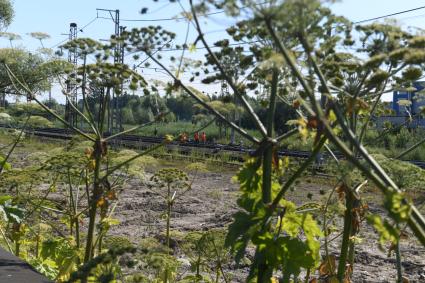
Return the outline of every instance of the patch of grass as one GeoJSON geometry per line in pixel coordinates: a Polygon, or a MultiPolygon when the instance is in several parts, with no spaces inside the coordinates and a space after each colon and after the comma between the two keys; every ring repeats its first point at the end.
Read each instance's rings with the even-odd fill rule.
{"type": "Polygon", "coordinates": [[[207,193],[208,198],[215,200],[221,200],[223,197],[223,193],[221,189],[217,188],[210,188],[209,190],[208,188],[206,195],[207,193]]]}

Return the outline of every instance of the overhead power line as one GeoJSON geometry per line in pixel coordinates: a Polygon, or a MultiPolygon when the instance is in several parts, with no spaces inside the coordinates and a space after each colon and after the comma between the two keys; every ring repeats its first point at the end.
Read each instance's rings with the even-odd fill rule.
{"type": "MultiPolygon", "coordinates": [[[[98,18],[96,17],[91,20],[91,21],[86,24],[81,28],[79,28],[80,33],[81,32],[84,32],[85,27],[86,28],[95,22],[98,18]]],[[[69,38],[67,38],[57,43],[51,47],[50,48],[52,49],[57,47],[69,40],[69,38]]]]}
{"type": "Polygon", "coordinates": [[[55,48],[62,44],[63,43],[64,43],[70,39],[67,38],[57,43],[51,47],[49,48],[51,49],[55,48]]]}
{"type": "MultiPolygon", "coordinates": [[[[419,7],[410,9],[397,12],[385,15],[353,22],[354,24],[358,24],[371,21],[390,17],[415,11],[425,9],[425,6],[421,6],[419,7]]],[[[188,18],[182,16],[182,17],[161,18],[153,19],[122,19],[122,21],[133,22],[153,22],[164,21],[183,20],[188,18]]],[[[202,17],[208,16],[225,13],[224,9],[223,11],[219,11],[198,15],[202,17]]],[[[255,5],[261,5],[266,4],[272,2],[270,1],[259,3],[255,5]]],[[[244,6],[239,9],[244,9],[248,8],[248,6],[244,6]]]]}
{"type": "Polygon", "coordinates": [[[171,4],[173,3],[169,1],[168,0],[165,4],[152,11],[150,11],[148,10],[146,14],[145,12],[145,16],[147,14],[153,14],[163,10],[165,8],[171,4]]]}
{"type": "MultiPolygon", "coordinates": [[[[181,20],[188,19],[185,17],[173,17],[171,18],[167,18],[149,19],[121,19],[121,21],[130,22],[155,22],[168,21],[181,20]]],[[[224,13],[223,11],[218,11],[220,12],[214,12],[201,15],[203,16],[207,16],[224,13]]]]}
{"type": "MultiPolygon", "coordinates": [[[[393,13],[371,18],[353,22],[353,24],[359,24],[381,19],[412,12],[420,10],[425,9],[425,6],[418,7],[393,13]]],[[[152,22],[167,21],[187,19],[186,17],[173,17],[171,18],[145,19],[121,19],[121,21],[134,22],[152,22]]],[[[79,31],[83,31],[87,27],[100,18],[103,19],[109,19],[111,18],[101,17],[97,16],[87,24],[82,27],[79,31]]],[[[260,41],[250,41],[252,42],[237,43],[233,44],[228,44],[232,46],[251,44],[259,42],[260,41]]],[[[218,12],[213,12],[200,15],[201,16],[207,16],[225,13],[225,11],[216,11],[218,12]]],[[[180,51],[184,48],[170,48],[168,49],[163,49],[160,51],[180,51]]],[[[52,47],[53,48],[58,46],[67,40],[63,40],[52,47]]],[[[270,1],[266,1],[268,2],[263,2],[258,4],[259,5],[270,3],[270,1]]],[[[205,47],[198,47],[194,50],[205,49],[205,47]]],[[[221,30],[215,30],[210,33],[220,32],[221,30]]],[[[246,5],[245,7],[241,7],[241,9],[247,8],[246,5]]],[[[165,8],[165,4],[164,6],[159,8],[165,8]]],[[[213,45],[212,48],[216,48],[213,45]]]]}
{"type": "MultiPolygon", "coordinates": [[[[185,50],[183,49],[188,50],[188,48],[159,48],[151,50],[153,52],[152,55],[159,51],[163,52],[180,51],[185,50]]],[[[252,41],[248,41],[239,43],[229,43],[228,46],[237,46],[248,45],[256,43],[261,42],[261,40],[256,40],[252,41]]],[[[197,47],[192,50],[202,50],[207,48],[204,46],[200,46],[202,47],[197,47]]],[[[129,56],[139,52],[140,51],[134,51],[126,54],[128,55],[125,56],[129,56]]],[[[216,48],[221,48],[221,46],[210,46],[209,48],[215,49],[216,48]]]]}
{"type": "MultiPolygon", "coordinates": [[[[183,16],[179,17],[164,18],[150,19],[121,19],[121,21],[130,22],[151,22],[166,21],[183,20],[187,20],[187,18],[183,16]]],[[[223,11],[219,11],[202,14],[198,15],[200,17],[204,17],[219,14],[225,13],[224,9],[223,11]]],[[[265,4],[271,3],[271,1],[266,1],[261,3],[255,4],[257,6],[265,4]]],[[[249,7],[250,6],[242,6],[244,7],[240,7],[240,9],[245,9],[249,7]]]]}
{"type": "Polygon", "coordinates": [[[96,17],[93,19],[88,23],[79,29],[80,32],[83,32],[85,28],[86,28],[93,23],[99,18],[96,17]]]}
{"type": "Polygon", "coordinates": [[[385,15],[377,17],[367,19],[358,21],[356,22],[352,22],[355,24],[360,24],[366,22],[377,20],[394,16],[398,15],[415,11],[423,9],[425,9],[425,6],[420,6],[422,7],[419,7],[411,9],[401,11],[390,14],[385,15]]]}

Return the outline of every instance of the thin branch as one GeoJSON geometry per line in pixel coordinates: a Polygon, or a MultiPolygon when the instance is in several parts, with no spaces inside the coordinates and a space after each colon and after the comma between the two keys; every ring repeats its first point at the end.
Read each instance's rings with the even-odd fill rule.
{"type": "Polygon", "coordinates": [[[380,100],[385,91],[386,86],[389,80],[388,78],[387,78],[382,89],[383,89],[381,92],[376,94],[377,96],[376,101],[375,101],[369,114],[367,117],[365,122],[361,130],[359,137],[359,142],[362,142],[363,138],[365,134],[369,123],[372,116],[376,110],[380,100]]]}
{"type": "Polygon", "coordinates": [[[14,86],[16,89],[16,86],[13,80],[14,79],[20,84],[36,103],[40,105],[45,111],[52,115],[57,119],[63,123],[65,125],[74,131],[83,136],[91,141],[95,141],[96,140],[85,133],[74,127],[67,122],[61,117],[43,103],[36,98],[35,94],[18,79],[13,73],[10,69],[7,64],[4,64],[7,70],[8,75],[14,86]]]}
{"type": "Polygon", "coordinates": [[[310,49],[311,51],[311,47],[304,33],[299,34],[299,38],[302,44],[307,55],[308,59],[311,63],[313,67],[314,71],[318,77],[322,87],[324,88],[326,93],[329,94],[331,93],[330,89],[327,83],[327,81],[325,77],[314,58],[311,54],[310,49]]]}
{"type": "MultiPolygon", "coordinates": [[[[266,20],[266,24],[269,31],[279,50],[294,73],[308,95],[315,111],[314,111],[320,121],[327,136],[352,163],[357,167],[369,178],[386,194],[393,192],[393,191],[400,192],[398,188],[382,169],[379,165],[366,151],[363,146],[357,144],[349,134],[348,137],[357,147],[358,151],[366,160],[374,170],[371,170],[363,165],[345,144],[334,134],[332,129],[324,117],[322,109],[319,107],[314,95],[307,83],[293,61],[286,49],[278,38],[271,24],[270,20],[266,20]]],[[[425,245],[425,221],[420,213],[414,205],[410,205],[411,210],[411,214],[408,220],[409,226],[421,243],[425,245]]],[[[343,121],[340,116],[339,122],[343,121]]],[[[345,123],[340,123],[342,127],[345,123]]]]}
{"type": "Polygon", "coordinates": [[[125,134],[127,134],[143,127],[145,127],[153,124],[157,122],[159,117],[161,117],[168,114],[169,112],[165,113],[165,114],[163,113],[159,114],[154,120],[140,125],[134,127],[116,134],[114,134],[104,139],[104,141],[107,141],[116,138],[125,134]]]}
{"type": "Polygon", "coordinates": [[[94,138],[78,129],[67,122],[62,118],[54,112],[44,104],[35,97],[33,97],[33,100],[37,103],[46,111],[52,115],[60,121],[66,126],[70,128],[72,130],[81,135],[89,140],[94,142],[95,140],[94,138]]]}
{"type": "Polygon", "coordinates": [[[191,96],[200,104],[205,108],[211,112],[219,119],[233,128],[239,133],[247,139],[254,143],[258,144],[261,142],[256,138],[251,136],[251,135],[241,128],[234,123],[225,118],[222,114],[217,111],[212,107],[205,102],[186,86],[173,74],[160,62],[153,56],[150,53],[146,52],[147,55],[158,65],[166,72],[172,77],[175,83],[176,84],[180,86],[191,96]]]}
{"type": "MultiPolygon", "coordinates": [[[[68,103],[74,111],[76,111],[90,126],[95,134],[98,135],[98,132],[95,126],[95,125],[94,121],[92,121],[81,112],[74,104],[69,97],[71,93],[70,93],[66,91],[63,91],[65,96],[68,103]]],[[[65,88],[63,84],[59,81],[60,84],[63,90],[65,90],[65,88]]],[[[88,113],[90,113],[89,110],[88,113]]],[[[77,88],[76,86],[75,89],[77,88]]]]}
{"type": "Polygon", "coordinates": [[[73,103],[69,97],[67,92],[67,94],[65,95],[68,103],[74,111],[75,111],[90,125],[95,134],[97,134],[96,128],[94,126],[88,118],[80,111],[79,110],[73,103]]]}
{"type": "Polygon", "coordinates": [[[251,117],[256,125],[258,129],[264,137],[267,137],[267,132],[265,127],[255,112],[252,107],[244,97],[239,91],[237,87],[234,83],[232,79],[226,73],[223,67],[216,56],[212,51],[205,39],[199,23],[197,15],[193,4],[193,0],[190,0],[190,4],[193,17],[196,27],[198,33],[198,37],[202,42],[206,49],[208,53],[211,57],[222,75],[239,99],[247,112],[251,117]]]}
{"type": "Polygon", "coordinates": [[[338,165],[340,161],[339,160],[330,147],[326,144],[324,146],[326,150],[331,156],[335,161],[338,165]]]}
{"type": "Polygon", "coordinates": [[[288,138],[291,136],[292,136],[297,133],[298,133],[298,129],[296,128],[294,129],[292,129],[285,133],[279,136],[278,136],[275,138],[276,142],[279,142],[288,138]]]}
{"type": "Polygon", "coordinates": [[[395,157],[395,159],[400,159],[407,154],[414,150],[420,146],[425,143],[425,138],[424,138],[407,149],[405,150],[395,157]]]}
{"type": "Polygon", "coordinates": [[[8,152],[6,156],[0,166],[0,174],[3,172],[4,168],[4,167],[6,163],[10,157],[12,153],[15,149],[17,145],[20,141],[23,134],[25,132],[26,126],[31,116],[32,115],[29,115],[24,124],[23,127],[20,132],[17,138],[14,142],[11,148],[8,152]]]}
{"type": "MultiPolygon", "coordinates": [[[[370,156],[365,148],[356,140],[354,135],[348,127],[344,123],[340,123],[341,127],[345,133],[346,136],[357,151],[371,166],[373,170],[364,166],[350,150],[348,150],[338,138],[331,134],[328,138],[333,139],[336,144],[340,146],[341,150],[347,153],[351,153],[345,156],[353,163],[369,178],[375,182],[386,195],[394,191],[400,193],[401,191],[391,178],[386,173],[376,161],[370,156]]],[[[409,203],[408,201],[404,199],[403,203],[410,206],[411,210],[411,214],[408,220],[409,227],[413,230],[416,236],[420,241],[421,243],[425,245],[425,220],[421,214],[414,205],[409,203]]],[[[341,116],[340,111],[332,104],[334,110],[337,117],[341,116]]]]}
{"type": "Polygon", "coordinates": [[[101,179],[102,180],[106,179],[106,178],[112,174],[117,170],[125,166],[131,162],[139,158],[152,152],[161,147],[166,145],[169,142],[163,142],[163,143],[156,145],[136,155],[117,165],[111,168],[110,169],[101,179]]]}
{"type": "Polygon", "coordinates": [[[399,130],[403,127],[411,123],[412,122],[410,119],[406,119],[404,122],[397,126],[393,128],[388,128],[381,132],[378,137],[374,138],[373,140],[368,143],[369,142],[364,142],[363,144],[364,146],[368,146],[369,144],[378,142],[388,134],[393,133],[399,130]]]}
{"type": "Polygon", "coordinates": [[[300,167],[290,178],[282,187],[274,199],[270,207],[272,212],[275,208],[276,208],[286,192],[292,185],[301,175],[315,159],[317,155],[320,151],[324,144],[327,139],[325,136],[323,136],[315,147],[308,159],[305,161],[303,163],[300,167]]]}
{"type": "Polygon", "coordinates": [[[0,224],[0,232],[3,238],[6,243],[7,246],[10,253],[13,253],[13,250],[2,227],[1,226],[0,224]]]}
{"type": "MultiPolygon", "coordinates": [[[[132,157],[118,165],[113,167],[107,171],[107,173],[101,179],[101,181],[105,179],[117,170],[128,164],[136,159],[149,153],[169,143],[178,139],[178,137],[179,136],[175,137],[169,141],[165,141],[162,143],[155,146],[144,151],[139,154],[132,157]]],[[[204,129],[214,122],[215,118],[195,131],[192,133],[198,132],[204,129]]]]}
{"type": "Polygon", "coordinates": [[[99,129],[96,127],[96,123],[94,117],[90,111],[90,106],[89,108],[88,102],[86,98],[86,87],[87,75],[86,71],[87,61],[87,54],[84,54],[83,69],[83,77],[81,90],[82,94],[83,101],[84,105],[87,110],[89,120],[90,120],[93,127],[94,127],[95,132],[99,137],[100,135],[99,129]]]}
{"type": "Polygon", "coordinates": [[[314,110],[311,114],[317,113],[318,114],[323,114],[322,110],[317,103],[312,90],[304,77],[299,69],[297,68],[295,63],[289,53],[287,49],[286,49],[278,38],[271,24],[270,19],[265,19],[266,25],[269,32],[277,46],[278,49],[281,53],[292,71],[312,101],[312,105],[314,110]]]}

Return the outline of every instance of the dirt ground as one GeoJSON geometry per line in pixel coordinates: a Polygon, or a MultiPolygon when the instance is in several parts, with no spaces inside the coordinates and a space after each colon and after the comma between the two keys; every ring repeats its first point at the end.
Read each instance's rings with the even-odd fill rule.
{"type": "MultiPolygon", "coordinates": [[[[236,169],[221,168],[224,173],[198,173],[192,187],[192,191],[176,202],[173,209],[171,230],[183,232],[205,230],[213,228],[224,228],[232,222],[232,214],[237,211],[236,201],[238,194],[238,185],[231,181],[236,169]]],[[[165,220],[161,217],[166,209],[165,203],[161,197],[151,190],[141,180],[131,179],[119,195],[119,201],[115,211],[114,217],[120,219],[120,224],[112,227],[111,234],[125,236],[135,243],[148,236],[153,236],[163,233],[165,229],[165,220]]],[[[372,227],[364,223],[361,228],[359,236],[362,240],[361,244],[357,245],[357,252],[355,258],[355,268],[353,276],[353,282],[396,282],[395,256],[388,257],[387,252],[379,249],[378,238],[372,227]]],[[[425,282],[425,248],[419,244],[412,235],[409,239],[401,241],[401,251],[404,276],[411,282],[425,282]]],[[[310,177],[308,180],[296,185],[296,189],[287,194],[288,199],[298,204],[308,201],[306,193],[313,193],[312,201],[323,200],[324,196],[319,193],[323,191],[329,191],[334,182],[330,179],[310,177]]],[[[368,203],[371,212],[385,215],[385,211],[380,204],[381,200],[377,191],[372,190],[364,194],[364,198],[368,203]]],[[[233,282],[243,282],[248,272],[248,266],[236,269],[235,266],[228,266],[226,271],[233,275],[233,282]]],[[[24,164],[27,148],[18,148],[12,159],[14,165],[24,164]]],[[[337,257],[339,252],[337,248],[340,244],[340,237],[330,243],[330,252],[337,257]]],[[[341,218],[336,222],[341,232],[341,218]]],[[[422,192],[420,197],[424,200],[425,192],[422,192]]],[[[147,172],[147,179],[153,172],[147,172]]],[[[184,258],[183,254],[177,255],[184,258]]],[[[334,237],[335,233],[328,238],[334,237]]]]}
{"type": "MultiPolygon", "coordinates": [[[[230,181],[234,173],[200,173],[194,182],[192,192],[176,202],[173,212],[172,230],[181,232],[223,227],[232,222],[232,215],[237,209],[236,200],[238,192],[238,186],[230,181]]],[[[160,218],[166,207],[163,200],[139,181],[131,180],[121,195],[115,214],[122,222],[111,230],[112,234],[127,236],[131,239],[136,240],[163,232],[165,228],[165,221],[160,218]]],[[[395,256],[388,257],[387,252],[379,249],[377,236],[372,227],[364,223],[359,235],[363,242],[357,246],[357,252],[355,258],[355,269],[352,282],[395,282],[396,275],[395,256]]],[[[425,249],[413,237],[401,243],[401,251],[403,262],[404,276],[411,282],[425,282],[425,249]]],[[[317,182],[304,183],[298,184],[296,190],[288,194],[288,198],[296,203],[300,203],[306,200],[306,191],[314,194],[313,200],[319,199],[321,190],[325,191],[330,189],[331,182],[320,177],[317,182]]],[[[371,212],[385,215],[384,211],[377,203],[376,191],[365,194],[365,199],[371,199],[368,203],[371,212]]],[[[248,270],[243,269],[239,270],[228,270],[233,276],[235,282],[242,282],[248,270]]],[[[338,257],[339,238],[330,243],[330,252],[338,257]]],[[[337,234],[333,234],[328,238],[332,238],[337,234]]]]}

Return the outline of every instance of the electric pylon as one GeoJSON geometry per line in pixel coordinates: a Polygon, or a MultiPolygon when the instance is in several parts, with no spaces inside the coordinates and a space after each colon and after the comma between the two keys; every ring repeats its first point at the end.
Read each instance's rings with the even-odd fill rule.
{"type": "MultiPolygon", "coordinates": [[[[109,133],[117,132],[122,130],[122,112],[119,98],[116,94],[117,90],[113,90],[112,95],[110,102],[108,111],[107,128],[109,133]]],[[[120,26],[120,10],[98,9],[96,11],[102,11],[109,12],[111,18],[115,25],[115,38],[120,38],[121,34],[125,29],[125,27],[120,26]]],[[[119,40],[114,49],[114,64],[124,64],[124,46],[119,40]]],[[[118,92],[122,95],[123,93],[123,84],[120,85],[118,92]]]]}
{"type": "MultiPolygon", "coordinates": [[[[67,81],[66,88],[67,93],[69,100],[68,98],[66,102],[65,113],[65,119],[71,126],[77,127],[77,114],[75,110],[74,112],[73,106],[77,108],[78,106],[78,91],[77,86],[74,80],[69,77],[67,81]]],[[[68,62],[73,65],[73,72],[75,76],[78,62],[78,54],[76,49],[70,49],[68,52],[68,62]]],[[[77,37],[77,23],[71,23],[69,33],[69,41],[75,40],[77,37]]]]}

